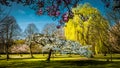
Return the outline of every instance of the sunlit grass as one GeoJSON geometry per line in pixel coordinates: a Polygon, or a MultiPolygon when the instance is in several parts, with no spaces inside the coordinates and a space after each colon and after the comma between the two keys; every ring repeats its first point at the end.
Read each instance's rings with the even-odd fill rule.
{"type": "MultiPolygon", "coordinates": [[[[52,59],[59,58],[67,58],[68,60],[69,57],[72,58],[70,57],[74,58],[79,58],[83,56],[77,55],[73,55],[72,53],[71,57],[70,55],[62,55],[56,54],[58,55],[52,55],[51,57],[52,59]]],[[[10,54],[9,57],[13,59],[17,59],[18,57],[18,59],[23,58],[27,58],[25,59],[30,58],[31,58],[30,54],[20,54],[22,55],[18,54],[10,54]]],[[[45,55],[41,54],[33,54],[34,58],[39,59],[46,59],[48,55],[49,54],[43,54],[45,55]]],[[[6,55],[1,55],[0,59],[5,59],[6,55]]]]}
{"type": "MultiPolygon", "coordinates": [[[[107,56],[103,56],[103,54],[98,54],[100,55],[95,55],[95,58],[100,59],[110,59],[111,57],[111,56],[110,54],[105,55],[107,56]]],[[[120,54],[112,54],[112,56],[113,59],[120,59],[120,54]]]]}

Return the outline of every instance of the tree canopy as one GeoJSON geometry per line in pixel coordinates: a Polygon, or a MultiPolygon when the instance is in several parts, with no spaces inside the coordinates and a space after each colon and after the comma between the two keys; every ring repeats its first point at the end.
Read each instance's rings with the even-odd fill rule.
{"type": "Polygon", "coordinates": [[[104,48],[105,48],[103,44],[103,42],[107,43],[108,37],[107,38],[108,33],[109,25],[107,20],[102,16],[98,10],[98,9],[92,7],[90,4],[86,3],[87,4],[77,6],[77,8],[73,8],[72,11],[74,12],[74,16],[72,20],[71,18],[66,24],[65,29],[65,35],[66,39],[70,39],[73,40],[78,41],[83,45],[92,45],[93,47],[92,51],[93,49],[93,53],[94,51],[97,55],[99,52],[103,52],[101,51],[103,47],[104,48]]]}
{"type": "Polygon", "coordinates": [[[44,26],[42,32],[43,34],[48,35],[55,35],[56,31],[57,31],[56,24],[54,23],[49,23],[45,25],[44,26]]]}
{"type": "Polygon", "coordinates": [[[26,36],[28,36],[39,32],[39,31],[35,24],[34,23],[30,23],[30,25],[29,23],[24,32],[26,36]]]}
{"type": "Polygon", "coordinates": [[[21,30],[19,26],[16,21],[16,19],[12,16],[8,16],[4,18],[3,21],[0,22],[0,39],[2,42],[3,47],[6,47],[4,48],[6,53],[7,59],[9,59],[9,55],[7,54],[9,54],[8,49],[13,43],[13,40],[18,39],[18,35],[19,37],[21,33],[20,34],[21,30]]]}

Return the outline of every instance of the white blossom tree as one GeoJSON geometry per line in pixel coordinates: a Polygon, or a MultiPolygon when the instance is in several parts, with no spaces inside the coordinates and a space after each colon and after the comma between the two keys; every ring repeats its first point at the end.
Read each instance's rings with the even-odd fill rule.
{"type": "Polygon", "coordinates": [[[48,53],[49,51],[47,61],[50,61],[50,58],[53,51],[58,51],[63,54],[72,53],[79,54],[87,57],[91,57],[92,55],[92,51],[89,50],[90,46],[91,45],[87,46],[83,46],[77,42],[69,40],[61,39],[58,38],[54,36],[49,36],[41,34],[34,34],[32,41],[34,41],[34,42],[43,46],[43,50],[41,51],[46,51],[47,49],[48,53]]]}

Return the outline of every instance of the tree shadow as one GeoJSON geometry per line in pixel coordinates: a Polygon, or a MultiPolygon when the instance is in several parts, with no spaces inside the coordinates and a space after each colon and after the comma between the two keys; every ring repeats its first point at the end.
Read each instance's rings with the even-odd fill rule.
{"type": "MultiPolygon", "coordinates": [[[[62,64],[63,62],[66,66],[67,63],[67,65],[71,65],[84,66],[91,65],[93,66],[100,65],[98,66],[102,65],[100,66],[104,65],[102,66],[109,64],[116,64],[120,63],[120,61],[116,61],[112,62],[108,61],[104,61],[92,60],[72,60],[66,61],[62,60],[64,61],[59,61],[58,62],[62,64]]],[[[56,61],[56,62],[57,62],[57,61],[56,61]]]]}

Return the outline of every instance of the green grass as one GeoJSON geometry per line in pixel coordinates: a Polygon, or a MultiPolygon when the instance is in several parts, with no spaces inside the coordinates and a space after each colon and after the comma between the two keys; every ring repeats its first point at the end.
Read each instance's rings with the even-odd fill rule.
{"type": "MultiPolygon", "coordinates": [[[[101,55],[94,56],[96,57],[92,59],[90,59],[83,57],[82,57],[78,55],[72,55],[72,57],[67,56],[69,55],[56,56],[52,57],[50,62],[46,62],[45,60],[46,60],[47,55],[43,56],[42,54],[36,54],[35,53],[34,58],[31,59],[29,54],[24,54],[23,57],[20,57],[19,55],[13,54],[15,55],[11,55],[9,56],[13,59],[9,59],[9,61],[2,59],[5,58],[5,55],[1,55],[0,59],[1,57],[0,64],[0,68],[119,68],[120,66],[120,58],[119,60],[120,54],[118,56],[117,54],[113,55],[113,62],[109,62],[105,60],[107,59],[103,58],[105,57],[101,55]],[[101,59],[103,60],[98,60],[101,59]],[[119,58],[116,58],[117,57],[119,58]]],[[[111,56],[107,55],[109,56],[105,56],[109,58],[111,56]]]]}
{"type": "MultiPolygon", "coordinates": [[[[110,58],[110,54],[108,54],[105,56],[102,55],[104,54],[98,54],[100,55],[95,55],[95,58],[100,59],[105,59],[110,58]]],[[[112,58],[115,59],[120,59],[120,54],[112,54],[112,58]]]]}

